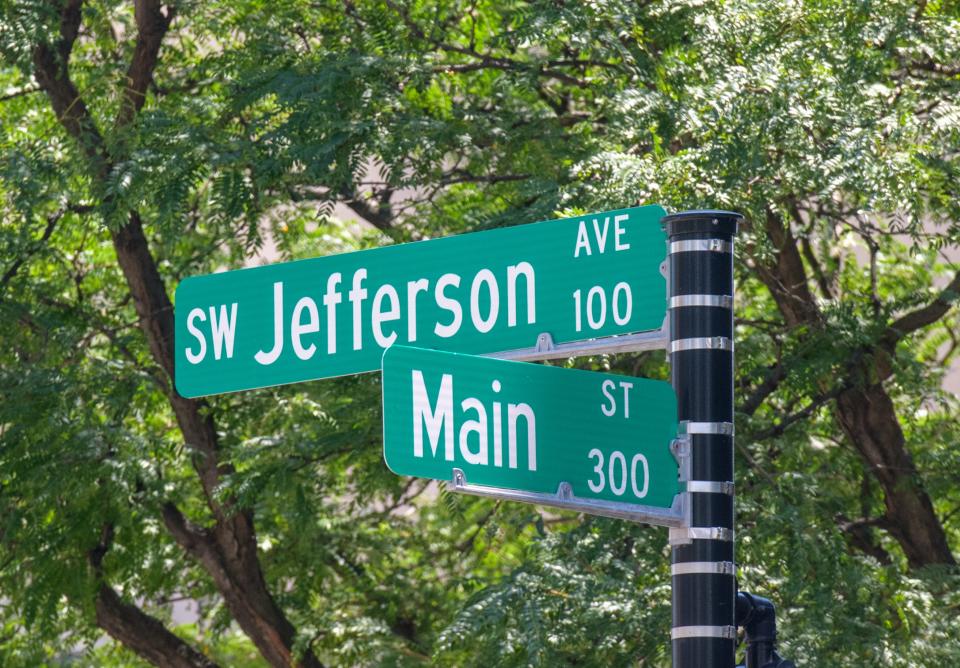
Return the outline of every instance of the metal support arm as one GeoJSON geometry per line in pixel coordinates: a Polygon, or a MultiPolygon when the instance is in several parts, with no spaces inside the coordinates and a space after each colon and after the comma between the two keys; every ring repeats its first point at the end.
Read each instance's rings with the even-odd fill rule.
{"type": "Polygon", "coordinates": [[[736,600],[736,626],[744,628],[746,647],[745,663],[737,668],[796,668],[794,663],[779,656],[775,649],[777,634],[775,608],[770,600],[744,592],[738,592],[736,600]]]}

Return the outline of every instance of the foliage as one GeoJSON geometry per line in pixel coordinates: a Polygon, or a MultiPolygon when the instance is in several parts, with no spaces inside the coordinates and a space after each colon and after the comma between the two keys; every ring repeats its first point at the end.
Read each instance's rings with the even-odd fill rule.
{"type": "MultiPolygon", "coordinates": [[[[777,602],[783,651],[804,666],[940,666],[960,664],[958,572],[945,558],[918,564],[890,507],[893,492],[930,496],[932,530],[940,529],[954,558],[960,551],[960,403],[941,384],[958,348],[956,249],[960,239],[960,8],[955,2],[785,1],[584,2],[456,0],[178,1],[138,112],[121,124],[130,89],[123,83],[141,33],[131,4],[110,0],[82,4],[80,33],[69,52],[69,75],[104,140],[101,154],[70,132],[38,77],[38,45],[57,45],[67,1],[2,1],[0,16],[0,524],[0,664],[140,665],[135,651],[105,637],[96,606],[102,584],[171,626],[171,601],[185,596],[202,603],[197,623],[173,629],[194,648],[222,665],[266,665],[207,568],[168,529],[164,513],[173,504],[201,530],[219,527],[216,509],[235,504],[255,517],[259,565],[273,598],[296,632],[290,648],[334,665],[668,665],[669,575],[664,531],[457,496],[387,472],[380,455],[379,378],[367,375],[216,397],[209,403],[226,472],[212,498],[198,482],[204,454],[184,439],[161,359],[156,358],[115,249],[134,211],[145,223],[150,250],[169,293],[184,276],[241,266],[267,254],[290,259],[648,202],[683,208],[730,208],[748,216],[737,242],[738,552],[740,585],[777,602]],[[877,388],[895,410],[886,416],[913,468],[892,487],[850,424],[841,399],[877,388]]],[[[640,354],[576,361],[580,366],[665,377],[663,356],[640,354]]]]}

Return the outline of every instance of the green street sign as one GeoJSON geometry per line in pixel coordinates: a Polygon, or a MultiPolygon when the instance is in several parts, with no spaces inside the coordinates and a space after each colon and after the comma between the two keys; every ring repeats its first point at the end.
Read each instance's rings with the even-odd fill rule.
{"type": "Polygon", "coordinates": [[[653,523],[678,524],[679,464],[670,450],[677,433],[677,402],[673,388],[667,382],[399,346],[395,346],[383,353],[384,455],[388,467],[397,474],[451,481],[463,491],[540,503],[617,516],[631,516],[631,506],[643,506],[649,512],[639,520],[653,523]],[[656,522],[658,512],[669,521],[656,522]]]}
{"type": "Polygon", "coordinates": [[[660,206],[645,206],[337,255],[188,278],[180,282],[175,298],[176,388],[184,397],[200,396],[378,370],[383,349],[399,344],[474,353],[489,353],[535,347],[546,333],[558,344],[660,328],[666,312],[665,281],[658,268],[665,255],[665,237],[658,222],[665,212],[660,206]]]}

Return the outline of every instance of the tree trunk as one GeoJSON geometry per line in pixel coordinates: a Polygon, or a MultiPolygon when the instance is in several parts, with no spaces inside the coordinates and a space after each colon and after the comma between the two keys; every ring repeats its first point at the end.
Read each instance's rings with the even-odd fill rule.
{"type": "MultiPolygon", "coordinates": [[[[884,493],[886,527],[902,548],[911,567],[956,563],[947,543],[945,532],[922,485],[920,476],[906,448],[906,442],[892,402],[881,381],[892,373],[885,356],[891,351],[883,349],[887,344],[881,340],[876,350],[853,359],[846,373],[851,387],[837,396],[836,413],[845,434],[878,481],[884,493]]],[[[765,230],[775,247],[774,263],[758,263],[757,273],[772,295],[789,327],[823,328],[823,317],[811,292],[796,238],[789,227],[776,212],[768,209],[765,219],[765,230]]]]}
{"type": "Polygon", "coordinates": [[[864,388],[854,388],[841,393],[837,399],[837,415],[844,432],[867,463],[884,491],[886,526],[901,546],[911,567],[917,568],[932,564],[956,564],[955,560],[949,548],[943,528],[934,512],[930,498],[920,483],[918,473],[906,448],[904,435],[897,420],[892,400],[879,382],[864,388]]]}
{"type": "MultiPolygon", "coordinates": [[[[275,603],[266,585],[260,566],[252,515],[249,511],[236,508],[230,500],[221,503],[216,499],[217,487],[223,475],[233,472],[232,466],[218,462],[218,440],[213,418],[205,401],[183,398],[171,387],[170,401],[185,442],[196,453],[195,464],[208,504],[216,519],[214,529],[207,531],[191,526],[171,503],[164,510],[165,524],[179,544],[201,563],[212,578],[234,618],[270,664],[279,668],[291,665],[295,630],[275,603]]],[[[114,233],[114,245],[118,260],[134,299],[135,306],[154,358],[172,379],[174,374],[174,328],[173,307],[149,249],[138,213],[132,212],[127,224],[114,233]]],[[[309,650],[300,660],[300,665],[310,668],[321,666],[309,650]]]]}
{"type": "MultiPolygon", "coordinates": [[[[230,500],[219,502],[215,494],[222,475],[232,472],[232,467],[219,462],[219,445],[214,421],[205,402],[187,399],[176,393],[172,382],[167,395],[188,448],[195,454],[194,462],[208,506],[216,521],[211,531],[192,527],[171,503],[164,508],[164,522],[178,543],[206,568],[237,622],[270,664],[279,668],[292,665],[295,631],[269,593],[260,567],[252,511],[236,508],[230,500]]],[[[79,144],[88,162],[92,181],[104,191],[114,157],[109,154],[101,131],[69,75],[69,60],[74,43],[80,34],[82,0],[66,0],[53,3],[60,15],[59,37],[53,45],[38,42],[33,53],[34,76],[48,98],[64,130],[79,144]]],[[[155,361],[174,379],[174,328],[173,307],[145,238],[139,213],[131,210],[127,223],[113,233],[113,243],[119,264],[132,295],[141,326],[155,361]]],[[[160,0],[135,0],[134,11],[137,33],[134,55],[127,72],[121,107],[114,126],[119,129],[129,126],[143,106],[164,36],[175,11],[169,5],[165,15],[160,0]]],[[[98,621],[113,635],[133,648],[151,646],[148,640],[136,638],[137,633],[154,628],[146,620],[152,619],[136,608],[122,603],[112,591],[101,590],[97,597],[98,621]]],[[[298,664],[310,668],[322,666],[308,649],[298,664]]],[[[161,665],[175,665],[157,661],[161,665]]]]}

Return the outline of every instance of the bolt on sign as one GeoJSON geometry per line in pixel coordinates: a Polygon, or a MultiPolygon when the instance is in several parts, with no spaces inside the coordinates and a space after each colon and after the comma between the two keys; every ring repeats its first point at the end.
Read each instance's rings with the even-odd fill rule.
{"type": "Polygon", "coordinates": [[[666,212],[659,206],[643,206],[356,252],[187,278],[180,283],[175,296],[176,387],[183,396],[194,397],[378,370],[383,350],[397,344],[470,353],[492,353],[534,347],[541,334],[548,334],[556,344],[658,329],[666,311],[665,282],[658,269],[665,253],[665,237],[658,221],[666,212]]]}
{"type": "Polygon", "coordinates": [[[577,508],[592,513],[606,505],[622,509],[627,503],[662,511],[673,508],[681,489],[678,463],[670,449],[677,434],[677,399],[671,384],[661,381],[399,346],[394,346],[383,354],[384,457],[389,468],[398,474],[452,481],[462,491],[483,492],[478,488],[495,488],[489,495],[574,508],[573,499],[587,500],[593,506],[577,508]],[[530,493],[526,496],[509,493],[510,489],[530,493]]]}

